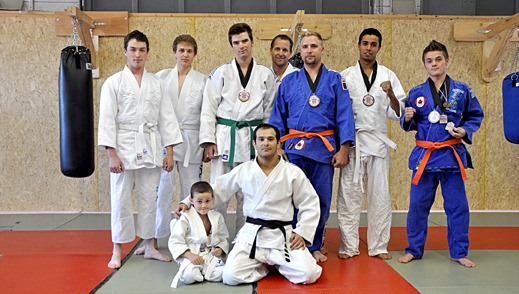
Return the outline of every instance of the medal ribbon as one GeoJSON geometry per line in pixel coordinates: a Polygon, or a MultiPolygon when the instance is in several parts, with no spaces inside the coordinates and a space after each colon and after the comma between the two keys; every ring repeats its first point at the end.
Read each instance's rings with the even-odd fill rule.
{"type": "Polygon", "coordinates": [[[462,142],[461,138],[457,138],[439,142],[432,142],[428,141],[416,140],[416,145],[423,148],[428,148],[418,167],[418,169],[412,181],[412,184],[417,185],[425,169],[427,163],[431,155],[434,150],[449,147],[452,149],[457,160],[463,180],[466,181],[468,178],[466,174],[465,169],[461,160],[456,150],[452,145],[460,144],[462,142]]]}
{"type": "Polygon", "coordinates": [[[309,86],[313,94],[315,95],[316,89],[319,83],[321,77],[323,66],[322,64],[321,66],[316,77],[315,82],[313,82],[308,72],[304,68],[305,75],[307,79],[309,86]]]}
{"type": "Polygon", "coordinates": [[[251,61],[249,65],[245,76],[244,76],[239,64],[236,61],[236,64],[238,71],[241,84],[243,88],[244,89],[245,89],[251,76],[251,74],[253,67],[253,59],[251,59],[251,61]]]}
{"type": "Polygon", "coordinates": [[[361,73],[363,77],[364,83],[368,92],[369,92],[376,78],[377,74],[378,63],[376,62],[374,63],[373,70],[371,77],[371,82],[368,77],[360,65],[360,60],[359,62],[359,66],[361,70],[361,73]]]}
{"type": "Polygon", "coordinates": [[[436,87],[433,81],[429,78],[429,84],[430,88],[435,104],[435,109],[437,105],[443,112],[444,112],[447,107],[443,105],[443,101],[448,102],[449,91],[450,87],[450,78],[447,76],[445,80],[439,90],[439,93],[436,89],[436,87]],[[440,96],[440,93],[445,94],[440,96]]]}

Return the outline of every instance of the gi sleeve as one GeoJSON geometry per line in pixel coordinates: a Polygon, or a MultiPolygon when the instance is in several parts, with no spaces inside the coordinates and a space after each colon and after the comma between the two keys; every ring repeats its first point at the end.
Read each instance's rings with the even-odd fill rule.
{"type": "Polygon", "coordinates": [[[391,71],[390,72],[390,81],[392,86],[393,92],[395,96],[399,102],[400,113],[399,117],[391,106],[389,102],[388,104],[387,113],[387,117],[395,121],[399,121],[399,120],[405,113],[404,105],[405,103],[406,95],[404,90],[399,80],[395,74],[391,71]]]}
{"type": "Polygon", "coordinates": [[[466,131],[466,135],[461,139],[468,144],[472,144],[472,136],[480,127],[484,117],[484,113],[482,108],[477,98],[470,87],[467,86],[466,93],[464,109],[462,117],[462,121],[458,127],[462,127],[466,131]]]}
{"type": "Polygon", "coordinates": [[[164,81],[161,79],[161,98],[158,122],[158,127],[162,140],[162,146],[173,146],[182,143],[183,141],[178,122],[171,100],[165,93],[164,81]]]}
{"type": "Polygon", "coordinates": [[[101,90],[99,110],[98,141],[98,145],[116,148],[117,128],[116,118],[118,113],[117,94],[117,88],[116,90],[117,81],[123,77],[121,77],[122,71],[116,75],[109,77],[103,85],[101,90]]]}
{"type": "Polygon", "coordinates": [[[272,110],[271,117],[270,115],[269,123],[277,128],[280,132],[281,137],[287,134],[288,130],[287,119],[289,115],[288,110],[288,105],[285,99],[286,87],[287,83],[285,78],[285,82],[282,81],[278,89],[277,93],[272,110]]]}
{"type": "Polygon", "coordinates": [[[182,216],[177,220],[173,219],[170,224],[170,228],[171,234],[168,241],[168,247],[173,257],[176,261],[186,250],[189,250],[188,241],[187,237],[189,233],[190,229],[188,221],[186,217],[182,216]]]}
{"type": "Polygon", "coordinates": [[[276,82],[274,78],[274,74],[269,70],[269,73],[265,82],[266,91],[263,100],[263,113],[264,113],[262,121],[266,123],[267,122],[268,122],[271,115],[272,110],[276,95],[276,82]]]}
{"type": "Polygon", "coordinates": [[[355,144],[355,123],[354,118],[349,91],[342,87],[342,79],[339,73],[337,73],[337,77],[333,87],[336,95],[336,111],[335,115],[336,123],[338,130],[340,143],[341,145],[349,141],[353,147],[355,144]]]}
{"type": "Polygon", "coordinates": [[[408,122],[405,121],[405,108],[409,107],[413,107],[414,108],[412,105],[411,92],[407,98],[406,97],[405,103],[404,112],[400,119],[400,125],[403,130],[407,132],[412,131],[417,131],[416,117],[416,113],[415,112],[415,116],[408,122]]]}
{"type": "Polygon", "coordinates": [[[199,143],[216,143],[216,136],[217,114],[218,107],[222,99],[221,93],[223,85],[223,79],[220,74],[218,70],[215,70],[212,75],[210,75],[206,83],[204,90],[200,123],[201,124],[199,138],[199,143]]]}
{"type": "Polygon", "coordinates": [[[213,193],[215,200],[213,208],[214,210],[218,210],[218,208],[223,207],[230,199],[234,193],[238,192],[241,188],[241,178],[240,171],[244,172],[248,171],[242,171],[243,164],[242,164],[227,173],[217,177],[212,185],[213,193]]]}
{"type": "Polygon", "coordinates": [[[224,217],[219,213],[218,214],[218,219],[216,236],[218,240],[215,245],[223,250],[225,254],[229,254],[229,241],[228,243],[229,234],[225,221],[224,217]]]}

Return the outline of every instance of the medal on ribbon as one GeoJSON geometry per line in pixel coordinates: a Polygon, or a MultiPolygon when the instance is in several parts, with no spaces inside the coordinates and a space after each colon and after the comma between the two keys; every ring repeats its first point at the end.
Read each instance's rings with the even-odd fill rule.
{"type": "Polygon", "coordinates": [[[313,107],[317,107],[320,103],[320,99],[317,95],[313,94],[313,96],[312,94],[308,100],[309,105],[313,107]]]}

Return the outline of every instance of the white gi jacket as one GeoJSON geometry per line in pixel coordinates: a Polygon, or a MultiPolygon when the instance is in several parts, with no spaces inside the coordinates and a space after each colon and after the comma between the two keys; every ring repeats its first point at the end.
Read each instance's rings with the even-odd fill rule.
{"type": "MultiPolygon", "coordinates": [[[[230,119],[236,121],[245,121],[260,120],[264,122],[268,122],[272,108],[276,90],[275,80],[273,72],[268,68],[260,64],[253,60],[253,67],[251,75],[245,90],[250,93],[250,97],[248,101],[242,103],[238,98],[238,93],[243,90],[240,79],[235,58],[231,62],[221,65],[214,70],[209,77],[205,86],[201,117],[200,143],[214,143],[217,145],[218,155],[229,154],[230,150],[230,131],[231,127],[217,123],[217,118],[230,119]]],[[[250,147],[251,136],[249,128],[245,127],[240,129],[236,130],[236,138],[234,162],[244,162],[250,160],[250,147]]]]}
{"type": "Polygon", "coordinates": [[[162,146],[176,145],[182,142],[181,136],[175,114],[170,100],[163,98],[161,80],[154,75],[144,70],[140,88],[130,69],[126,65],[124,70],[109,77],[102,86],[100,101],[99,128],[98,133],[98,145],[111,147],[115,148],[126,169],[152,168],[163,165],[163,153],[162,146]]]}
{"type": "Polygon", "coordinates": [[[356,139],[355,138],[356,145],[354,149],[350,149],[350,156],[355,156],[355,151],[365,155],[371,155],[384,158],[388,155],[388,149],[386,145],[395,148],[396,144],[387,138],[388,126],[387,118],[398,121],[400,117],[395,112],[389,104],[390,100],[380,86],[383,81],[390,81],[395,95],[400,102],[400,114],[404,114],[404,102],[406,95],[402,86],[396,75],[390,70],[384,66],[379,64],[378,65],[376,78],[369,92],[370,95],[374,97],[374,103],[370,107],[364,104],[363,99],[368,93],[362,75],[359,63],[357,64],[346,69],[341,74],[346,83],[350,96],[355,119],[356,139]]]}
{"type": "MultiPolygon", "coordinates": [[[[278,164],[267,177],[255,160],[245,162],[234,168],[228,173],[216,178],[213,188],[215,197],[215,207],[228,200],[236,191],[241,190],[244,195],[244,216],[266,220],[292,221],[294,214],[294,209],[299,208],[296,228],[292,230],[310,243],[313,241],[320,214],[319,198],[310,182],[300,168],[280,158],[278,164]]],[[[244,242],[252,245],[257,233],[257,247],[272,248],[283,250],[289,239],[292,231],[291,225],[285,226],[286,232],[286,240],[284,239],[281,230],[264,228],[258,232],[260,226],[246,222],[236,237],[235,242],[244,242]]]]}
{"type": "Polygon", "coordinates": [[[178,72],[177,67],[166,69],[159,71],[156,75],[164,81],[164,96],[171,100],[178,122],[183,139],[183,143],[175,147],[174,152],[174,160],[181,162],[186,166],[190,163],[198,164],[202,163],[203,149],[199,147],[200,114],[202,107],[203,93],[207,77],[201,73],[192,69],[188,73],[184,81],[180,94],[178,91],[178,72]]]}
{"type": "MultiPolygon", "coordinates": [[[[276,86],[279,87],[279,85],[282,81],[284,77],[291,73],[295,71],[298,71],[299,69],[293,66],[289,63],[288,62],[288,66],[285,71],[281,77],[282,78],[278,78],[276,75],[276,86]]],[[[271,65],[271,69],[274,73],[274,71],[271,65]]]]}
{"type": "Polygon", "coordinates": [[[218,247],[222,249],[226,255],[229,251],[229,245],[228,241],[229,235],[223,216],[219,213],[215,211],[209,211],[208,216],[211,223],[211,232],[209,236],[206,233],[204,225],[201,218],[192,206],[190,209],[184,212],[178,220],[172,220],[171,225],[171,234],[168,242],[168,246],[173,258],[178,261],[180,255],[189,249],[193,253],[199,255],[201,246],[203,244],[209,248],[218,247]]]}

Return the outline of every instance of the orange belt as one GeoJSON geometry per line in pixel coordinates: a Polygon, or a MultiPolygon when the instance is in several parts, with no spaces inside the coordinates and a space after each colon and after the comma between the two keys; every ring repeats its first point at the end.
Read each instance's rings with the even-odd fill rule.
{"type": "Polygon", "coordinates": [[[467,180],[468,179],[462,162],[457,152],[452,145],[458,144],[462,142],[461,138],[455,138],[457,139],[452,139],[441,142],[435,142],[416,140],[416,145],[420,147],[427,148],[427,150],[418,167],[417,173],[415,175],[412,181],[412,184],[417,185],[425,169],[427,163],[433,150],[449,147],[453,150],[459,166],[463,180],[467,180]]]}
{"type": "Polygon", "coordinates": [[[294,138],[303,137],[307,138],[311,138],[316,136],[320,137],[323,142],[327,148],[330,152],[334,151],[334,148],[330,143],[324,136],[334,135],[334,130],[328,130],[320,132],[305,132],[292,129],[290,129],[288,134],[281,137],[280,142],[283,142],[289,139],[294,138]]]}

